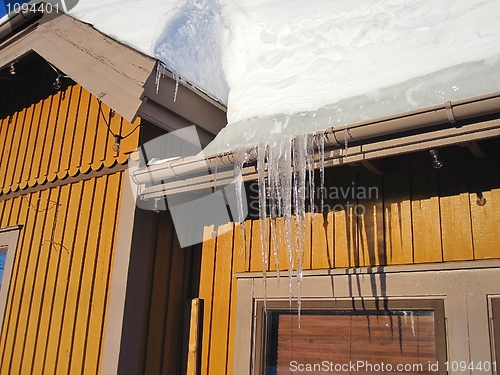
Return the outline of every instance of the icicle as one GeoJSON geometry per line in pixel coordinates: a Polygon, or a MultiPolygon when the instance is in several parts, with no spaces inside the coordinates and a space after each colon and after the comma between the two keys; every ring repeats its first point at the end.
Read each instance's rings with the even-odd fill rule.
{"type": "Polygon", "coordinates": [[[162,76],[161,67],[162,67],[162,63],[159,62],[157,65],[155,81],[156,89],[156,94],[160,93],[159,92],[160,81],[162,76]]]}
{"type": "Polygon", "coordinates": [[[266,203],[266,190],[265,169],[266,147],[262,142],[258,147],[257,167],[258,173],[259,204],[260,231],[262,263],[262,270],[264,289],[264,309],[267,305],[267,299],[266,295],[267,293],[266,282],[267,262],[268,264],[267,255],[267,235],[266,210],[267,212],[266,203]]]}
{"type": "Polygon", "coordinates": [[[320,197],[320,205],[319,210],[321,214],[323,214],[323,210],[325,194],[325,184],[324,186],[325,180],[324,174],[325,166],[325,153],[324,149],[325,145],[324,140],[324,133],[316,135],[316,142],[319,155],[319,163],[320,185],[320,189],[319,193],[320,197]]]}
{"type": "Polygon", "coordinates": [[[173,102],[176,102],[178,92],[179,84],[179,76],[178,76],[174,74],[176,84],[175,87],[173,102]]]}
{"type": "Polygon", "coordinates": [[[244,164],[248,159],[248,155],[245,151],[235,153],[237,159],[234,165],[235,182],[237,203],[238,219],[239,222],[244,244],[243,249],[242,248],[240,254],[243,258],[243,261],[246,267],[247,247],[246,226],[244,212],[243,208],[242,189],[244,188],[243,183],[242,173],[244,164]]]}
{"type": "Polygon", "coordinates": [[[279,244],[282,241],[281,228],[277,226],[277,219],[281,214],[281,205],[280,201],[281,197],[279,187],[279,160],[281,153],[281,144],[269,145],[268,156],[268,182],[270,193],[270,205],[271,227],[271,233],[273,245],[273,254],[274,256],[278,282],[279,284],[280,278],[279,244]]]}
{"type": "Polygon", "coordinates": [[[313,135],[309,134],[307,137],[306,149],[307,155],[307,166],[309,182],[308,188],[309,190],[309,199],[310,211],[313,215],[315,211],[315,192],[314,169],[314,144],[315,140],[313,135]]]}
{"type": "Polygon", "coordinates": [[[411,323],[411,327],[413,336],[415,337],[415,333],[414,316],[413,311],[410,312],[411,323]]]}
{"type": "Polygon", "coordinates": [[[215,160],[214,178],[214,187],[213,191],[216,192],[217,190],[217,180],[218,166],[218,162],[219,158],[218,155],[216,155],[215,160]]]}
{"type": "Polygon", "coordinates": [[[295,138],[293,143],[294,191],[296,195],[295,199],[295,210],[294,210],[296,222],[295,245],[295,250],[297,274],[297,293],[298,315],[298,324],[300,328],[301,312],[301,290],[303,274],[303,259],[305,243],[306,227],[305,203],[306,193],[306,171],[308,155],[308,135],[302,135],[295,138]]]}
{"type": "Polygon", "coordinates": [[[294,264],[294,248],[292,238],[293,238],[292,221],[292,198],[291,193],[292,189],[291,156],[291,140],[286,137],[278,143],[278,145],[280,154],[278,158],[278,168],[279,180],[276,191],[278,196],[278,202],[282,203],[278,206],[283,215],[284,223],[284,233],[279,233],[280,237],[285,239],[286,244],[289,282],[289,301],[291,306],[292,294],[292,280],[294,264]]]}
{"type": "Polygon", "coordinates": [[[348,151],[348,139],[349,135],[348,126],[347,123],[344,129],[345,145],[345,156],[347,159],[348,151]]]}

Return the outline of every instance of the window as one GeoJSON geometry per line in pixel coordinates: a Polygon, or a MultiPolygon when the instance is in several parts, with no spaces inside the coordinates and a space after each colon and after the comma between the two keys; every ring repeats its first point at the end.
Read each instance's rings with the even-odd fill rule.
{"type": "Polygon", "coordinates": [[[8,247],[7,245],[0,245],[0,289],[2,283],[5,266],[6,259],[8,247]]]}
{"type": "Polygon", "coordinates": [[[432,365],[446,360],[444,333],[444,309],[442,300],[389,301],[385,306],[377,306],[374,301],[354,301],[307,302],[302,312],[299,325],[297,311],[289,308],[288,303],[271,303],[264,313],[262,304],[258,309],[262,309],[260,319],[265,327],[261,337],[262,359],[261,373],[267,375],[277,375],[294,373],[344,373],[355,372],[361,374],[386,371],[396,373],[420,373],[424,374],[439,373],[432,365]]]}
{"type": "Polygon", "coordinates": [[[498,374],[499,372],[497,368],[497,364],[500,365],[500,297],[495,297],[490,299],[491,306],[493,329],[493,341],[495,358],[491,360],[493,360],[495,364],[493,369],[494,373],[498,374]]]}
{"type": "Polygon", "coordinates": [[[22,227],[20,226],[14,226],[0,229],[0,333],[2,327],[5,308],[10,282],[17,244],[19,232],[22,227]]]}
{"type": "MultiPolygon", "coordinates": [[[[244,375],[282,374],[285,366],[288,374],[315,374],[314,367],[300,371],[299,364],[314,363],[319,359],[334,363],[333,371],[316,371],[316,373],[360,373],[363,368],[335,371],[336,361],[366,361],[372,365],[384,363],[399,364],[423,364],[422,371],[402,371],[398,373],[438,373],[455,372],[473,363],[475,368],[480,367],[493,369],[496,364],[491,342],[489,319],[500,314],[500,303],[496,315],[491,296],[500,296],[500,260],[493,259],[483,261],[379,267],[373,268],[317,270],[305,271],[302,286],[302,305],[301,328],[298,328],[296,305],[289,305],[289,284],[267,274],[266,288],[258,273],[236,273],[238,289],[233,364],[235,374],[244,375]],[[429,369],[429,364],[439,362],[438,371],[434,367],[429,369]],[[263,308],[264,292],[266,292],[267,308],[263,308]],[[328,341],[328,336],[342,338],[328,341]],[[290,369],[290,361],[294,361],[294,367],[290,369]],[[305,349],[297,350],[301,344],[305,349]],[[333,353],[325,357],[324,352],[333,353]]],[[[369,368],[367,372],[379,374],[378,368],[369,368]]],[[[390,372],[398,374],[397,368],[390,372]]],[[[296,290],[296,280],[292,286],[296,290]]]]}

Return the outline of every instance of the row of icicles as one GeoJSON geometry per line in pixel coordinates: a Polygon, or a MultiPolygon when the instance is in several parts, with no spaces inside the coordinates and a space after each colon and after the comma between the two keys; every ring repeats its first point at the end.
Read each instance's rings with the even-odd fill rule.
{"type": "MultiPolygon", "coordinates": [[[[261,250],[264,291],[264,306],[266,306],[266,274],[268,266],[268,229],[265,221],[269,212],[270,219],[270,231],[272,247],[278,281],[280,276],[279,252],[279,243],[285,243],[289,286],[289,300],[291,305],[293,294],[292,286],[294,270],[296,274],[297,286],[298,322],[300,328],[300,315],[302,303],[301,293],[303,276],[303,269],[306,229],[306,183],[308,184],[310,207],[314,208],[314,175],[315,163],[319,164],[321,186],[319,190],[320,208],[322,212],[324,199],[324,134],[305,134],[293,138],[285,136],[270,143],[261,143],[253,152],[257,154],[258,189],[259,193],[259,210],[261,250]],[[284,228],[277,225],[277,218],[284,218],[284,228]],[[316,162],[314,158],[315,150],[319,156],[316,162]]],[[[248,162],[250,153],[246,151],[235,152],[236,160],[234,166],[236,179],[236,188],[238,211],[238,219],[244,240],[244,248],[241,255],[246,260],[247,243],[242,190],[243,186],[242,173],[244,165],[248,162]]]]}

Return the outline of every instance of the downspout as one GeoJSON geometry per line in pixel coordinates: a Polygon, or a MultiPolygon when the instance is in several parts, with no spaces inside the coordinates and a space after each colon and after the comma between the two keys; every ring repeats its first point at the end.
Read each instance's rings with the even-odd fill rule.
{"type": "MultiPolygon", "coordinates": [[[[446,123],[453,123],[472,118],[500,112],[500,92],[470,99],[462,100],[453,102],[449,101],[440,105],[406,113],[354,124],[347,127],[332,127],[325,132],[325,147],[343,147],[347,133],[349,143],[381,136],[404,132],[446,123]]],[[[193,156],[151,166],[137,170],[133,174],[132,179],[137,184],[153,183],[181,177],[187,178],[192,174],[203,171],[215,166],[216,161],[219,167],[226,165],[233,165],[235,158],[233,152],[221,155],[214,155],[206,157],[200,156],[193,156]]],[[[250,161],[255,161],[255,155],[250,157],[250,161]]]]}

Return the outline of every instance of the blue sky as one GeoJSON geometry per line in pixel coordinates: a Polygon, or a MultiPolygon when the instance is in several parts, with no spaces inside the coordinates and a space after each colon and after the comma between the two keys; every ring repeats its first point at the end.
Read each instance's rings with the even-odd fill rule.
{"type": "Polygon", "coordinates": [[[3,17],[6,13],[6,9],[5,4],[6,3],[2,2],[0,4],[0,17],[3,17]]]}
{"type": "Polygon", "coordinates": [[[26,3],[29,1],[27,0],[4,0],[0,2],[0,18],[4,16],[7,12],[7,4],[11,4],[10,5],[11,10],[12,10],[15,3],[21,4],[26,3]]]}

